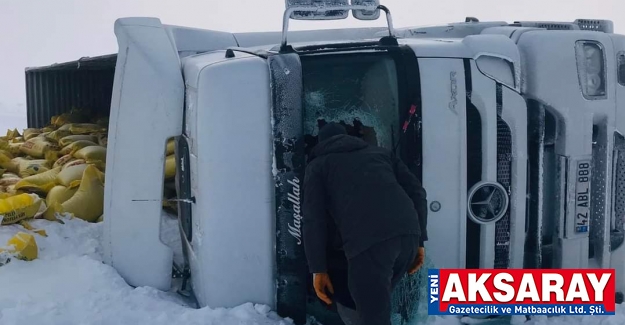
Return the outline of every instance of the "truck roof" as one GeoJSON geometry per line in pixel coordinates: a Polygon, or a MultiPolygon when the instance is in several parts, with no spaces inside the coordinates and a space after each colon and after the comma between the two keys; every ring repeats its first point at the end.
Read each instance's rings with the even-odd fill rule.
{"type": "MultiPolygon", "coordinates": [[[[208,30],[172,25],[161,25],[159,20],[155,18],[125,18],[117,21],[122,21],[126,24],[139,23],[143,24],[147,22],[166,29],[175,41],[178,51],[182,54],[189,52],[198,53],[220,50],[224,50],[229,47],[239,47],[269,50],[281,42],[282,33],[278,31],[233,33],[213,30],[208,30]]],[[[310,45],[340,41],[345,42],[356,40],[373,39],[379,33],[387,30],[383,27],[374,27],[370,28],[355,28],[291,31],[288,35],[290,40],[301,45],[310,45]]],[[[102,56],[90,57],[83,57],[77,60],[36,67],[27,67],[25,71],[79,69],[91,69],[108,68],[115,65],[117,54],[107,54],[102,56]]]]}
{"type": "Polygon", "coordinates": [[[63,70],[86,69],[94,70],[101,69],[107,69],[115,65],[117,56],[117,54],[109,54],[95,57],[83,57],[77,60],[60,63],[57,63],[46,66],[36,67],[28,67],[24,70],[27,72],[45,70],[63,70]]]}
{"type": "MultiPolygon", "coordinates": [[[[506,59],[518,68],[520,61],[518,50],[515,45],[515,41],[522,33],[537,30],[555,30],[591,31],[610,33],[613,28],[612,22],[600,20],[578,20],[572,23],[534,22],[517,22],[513,24],[502,22],[480,22],[475,19],[466,22],[427,27],[414,27],[395,29],[399,44],[411,46],[418,57],[475,58],[479,55],[484,54],[506,59]]],[[[62,113],[74,107],[88,107],[95,112],[106,113],[110,107],[110,93],[114,78],[117,53],[94,57],[84,57],[74,61],[59,63],[41,67],[26,68],[28,125],[35,127],[45,125],[51,116],[62,113]]],[[[162,24],[158,18],[123,18],[116,21],[115,28],[116,33],[127,27],[152,27],[164,30],[178,52],[180,58],[237,47],[253,50],[276,50],[282,41],[282,32],[267,32],[233,33],[162,24]]],[[[336,43],[345,43],[362,42],[366,40],[378,40],[389,32],[384,26],[378,28],[358,28],[294,31],[288,32],[288,43],[299,47],[324,46],[336,43]]]]}
{"type": "MultiPolygon", "coordinates": [[[[225,49],[229,47],[237,47],[268,50],[281,43],[282,35],[281,31],[232,33],[213,30],[207,30],[174,25],[163,25],[158,18],[120,18],[115,24],[134,25],[150,25],[167,29],[171,37],[175,40],[177,49],[182,56],[225,49]]],[[[474,18],[468,19],[464,22],[453,23],[431,26],[423,26],[399,28],[395,29],[395,34],[400,38],[408,39],[421,38],[432,39],[436,42],[457,42],[467,36],[479,34],[487,28],[507,27],[549,29],[554,30],[589,30],[613,33],[613,22],[606,20],[598,20],[578,19],[573,22],[559,22],[545,21],[529,22],[525,21],[509,24],[504,21],[497,21],[481,22],[474,18]]],[[[372,27],[370,28],[350,28],[292,31],[288,32],[289,43],[299,46],[316,45],[377,39],[389,33],[386,27],[372,27]]],[[[114,64],[116,59],[116,53],[94,57],[84,57],[77,60],[40,67],[30,67],[25,71],[76,69],[76,68],[91,69],[107,68],[114,64]]],[[[427,41],[422,43],[407,41],[403,44],[436,44],[427,41]]]]}

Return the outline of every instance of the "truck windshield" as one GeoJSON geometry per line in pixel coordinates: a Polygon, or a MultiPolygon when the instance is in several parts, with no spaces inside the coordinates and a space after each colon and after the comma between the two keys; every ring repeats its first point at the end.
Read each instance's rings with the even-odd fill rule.
{"type": "Polygon", "coordinates": [[[307,153],[317,142],[317,136],[318,128],[329,122],[337,122],[345,125],[351,135],[357,136],[372,144],[391,149],[398,139],[399,131],[399,104],[398,83],[396,63],[389,55],[376,53],[366,54],[359,53],[359,55],[310,56],[302,58],[304,95],[304,129],[306,136],[306,147],[307,153]]]}
{"type": "MultiPolygon", "coordinates": [[[[359,137],[371,144],[393,150],[397,148],[396,154],[404,161],[417,177],[421,177],[420,154],[422,148],[420,126],[420,88],[419,73],[414,52],[405,53],[387,52],[302,56],[304,129],[307,155],[316,144],[319,127],[330,122],[337,122],[345,125],[349,134],[359,137]],[[417,106],[415,117],[400,141],[401,126],[407,118],[412,105],[417,106]]],[[[419,300],[421,296],[425,297],[425,277],[405,277],[398,285],[394,293],[392,303],[393,313],[401,316],[403,322],[413,319],[419,312],[419,300]]]]}

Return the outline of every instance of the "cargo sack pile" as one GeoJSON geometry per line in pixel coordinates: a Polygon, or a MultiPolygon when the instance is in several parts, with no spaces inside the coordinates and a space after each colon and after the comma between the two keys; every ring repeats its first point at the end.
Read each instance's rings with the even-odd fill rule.
{"type": "MultiPolygon", "coordinates": [[[[81,219],[90,222],[101,222],[103,218],[104,194],[108,129],[108,118],[90,118],[88,113],[75,109],[67,113],[52,117],[50,125],[41,129],[33,128],[24,129],[21,133],[16,129],[8,130],[5,136],[0,136],[0,219],[2,225],[19,224],[27,230],[39,234],[45,233],[40,230],[35,230],[27,223],[28,219],[39,218],[61,222],[60,216],[81,219]]],[[[174,183],[175,171],[174,141],[171,139],[163,144],[164,156],[164,176],[165,182],[163,202],[164,209],[176,214],[177,206],[174,200],[176,196],[174,183]]],[[[36,242],[25,233],[13,239],[15,249],[0,248],[0,254],[11,252],[25,260],[36,258],[36,242]]]]}

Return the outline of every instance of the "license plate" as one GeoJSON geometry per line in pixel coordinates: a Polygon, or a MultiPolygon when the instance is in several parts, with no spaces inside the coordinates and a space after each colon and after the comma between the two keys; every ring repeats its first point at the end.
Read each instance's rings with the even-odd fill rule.
{"type": "Polygon", "coordinates": [[[591,164],[590,160],[584,160],[580,161],[577,161],[576,171],[575,214],[575,222],[574,227],[576,233],[587,233],[589,229],[590,207],[591,164]]]}

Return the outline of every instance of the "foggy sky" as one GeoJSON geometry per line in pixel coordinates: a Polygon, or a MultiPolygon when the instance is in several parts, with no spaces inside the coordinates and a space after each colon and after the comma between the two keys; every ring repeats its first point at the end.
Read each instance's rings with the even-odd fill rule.
{"type": "MultiPolygon", "coordinates": [[[[9,126],[25,127],[25,101],[24,68],[74,60],[86,56],[95,56],[117,52],[117,45],[113,29],[114,20],[121,17],[141,16],[158,17],[165,24],[238,32],[251,31],[275,31],[280,29],[285,0],[109,0],[0,0],[0,134],[9,126]]],[[[524,20],[572,21],[578,18],[610,19],[614,21],[616,33],[625,33],[625,20],[623,0],[433,0],[380,0],[391,10],[396,27],[440,24],[464,20],[465,16],[474,16],[483,21],[493,20],[510,22],[524,20]]],[[[374,22],[364,22],[349,18],[341,21],[307,22],[296,21],[291,23],[292,30],[327,28],[385,26],[384,18],[374,22]]]]}

